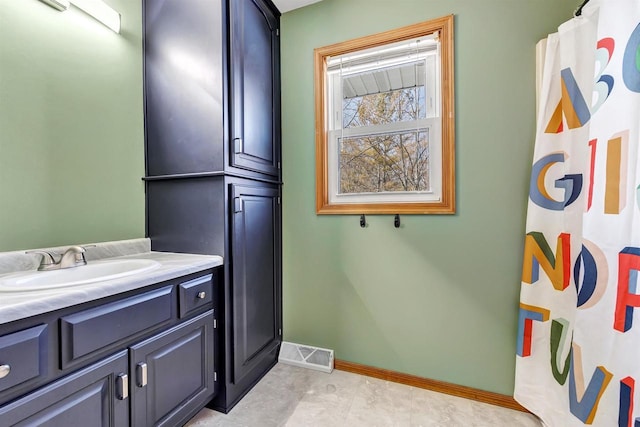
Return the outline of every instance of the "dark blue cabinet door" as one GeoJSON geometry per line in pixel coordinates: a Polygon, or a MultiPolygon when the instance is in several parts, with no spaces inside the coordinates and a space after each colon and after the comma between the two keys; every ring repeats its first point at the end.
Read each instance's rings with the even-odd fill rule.
{"type": "Polygon", "coordinates": [[[279,51],[278,18],[263,0],[230,0],[229,4],[231,25],[230,40],[231,135],[231,166],[275,176],[279,176],[279,155],[280,122],[279,51]]]}
{"type": "Polygon", "coordinates": [[[140,343],[130,348],[130,361],[133,426],[173,426],[182,425],[211,399],[214,391],[213,340],[213,311],[209,311],[199,316],[140,343]]]}
{"type": "Polygon", "coordinates": [[[255,368],[280,344],[280,266],[280,220],[279,191],[277,186],[263,185],[232,185],[232,257],[233,261],[231,285],[233,326],[232,339],[233,368],[232,383],[238,383],[246,376],[256,375],[261,376],[264,372],[255,372],[255,368]]]}
{"type": "Polygon", "coordinates": [[[128,359],[126,350],[116,354],[55,382],[0,408],[0,425],[20,427],[33,426],[62,427],[129,427],[129,403],[127,386],[128,359]]]}

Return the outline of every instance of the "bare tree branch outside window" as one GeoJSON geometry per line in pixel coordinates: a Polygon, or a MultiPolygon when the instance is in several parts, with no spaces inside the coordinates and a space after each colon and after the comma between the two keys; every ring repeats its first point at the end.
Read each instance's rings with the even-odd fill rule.
{"type": "MultiPolygon", "coordinates": [[[[339,177],[340,193],[372,193],[402,191],[430,191],[429,168],[429,129],[417,129],[409,132],[382,133],[355,137],[339,138],[339,177]]],[[[425,90],[424,86],[420,86],[344,99],[343,106],[343,128],[352,128],[404,121],[414,121],[420,118],[424,118],[425,112],[424,104],[425,90]]]]}

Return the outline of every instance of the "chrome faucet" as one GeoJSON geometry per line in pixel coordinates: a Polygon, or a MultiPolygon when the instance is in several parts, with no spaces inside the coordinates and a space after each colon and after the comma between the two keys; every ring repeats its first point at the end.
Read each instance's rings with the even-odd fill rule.
{"type": "Polygon", "coordinates": [[[59,262],[60,269],[75,267],[85,265],[87,264],[84,253],[86,251],[84,247],[80,246],[70,246],[65,252],[62,256],[59,262]]]}
{"type": "Polygon", "coordinates": [[[84,246],[71,246],[64,252],[56,262],[56,257],[60,255],[48,251],[40,250],[36,250],[26,251],[27,254],[34,253],[42,254],[41,262],[38,268],[39,271],[45,271],[70,268],[75,267],[82,266],[87,264],[84,253],[86,252],[86,248],[91,247],[95,247],[95,245],[88,245],[84,246]]]}

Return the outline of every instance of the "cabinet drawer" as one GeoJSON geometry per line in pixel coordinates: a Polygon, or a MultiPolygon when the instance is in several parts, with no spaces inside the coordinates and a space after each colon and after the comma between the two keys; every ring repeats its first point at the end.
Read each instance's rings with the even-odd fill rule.
{"type": "Polygon", "coordinates": [[[47,342],[47,335],[48,331],[46,325],[40,325],[25,330],[5,335],[0,337],[0,391],[4,391],[12,387],[38,377],[42,375],[46,375],[48,351],[47,342]]]}
{"type": "Polygon", "coordinates": [[[61,369],[68,367],[97,351],[104,352],[108,350],[107,346],[135,336],[139,334],[157,329],[166,325],[174,318],[174,300],[173,286],[169,286],[141,294],[64,317],[60,318],[61,352],[61,369]]]}
{"type": "Polygon", "coordinates": [[[213,299],[213,275],[206,275],[180,284],[178,289],[179,297],[179,316],[182,318],[203,307],[210,305],[213,299]]]}

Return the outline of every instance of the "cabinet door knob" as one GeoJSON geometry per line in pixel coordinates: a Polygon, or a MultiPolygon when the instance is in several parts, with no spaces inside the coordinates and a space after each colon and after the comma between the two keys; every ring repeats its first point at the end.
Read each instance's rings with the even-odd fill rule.
{"type": "Polygon", "coordinates": [[[205,299],[206,295],[206,292],[204,291],[202,291],[197,294],[197,298],[201,299],[205,299]]]}
{"type": "Polygon", "coordinates": [[[117,376],[116,380],[117,398],[120,400],[124,400],[128,398],[129,390],[128,374],[121,374],[117,376]]]}
{"type": "Polygon", "coordinates": [[[0,364],[0,379],[5,377],[8,376],[11,370],[11,369],[10,365],[6,364],[2,364],[1,366],[0,364]]]}
{"type": "Polygon", "coordinates": [[[141,362],[137,364],[137,371],[136,376],[137,384],[139,387],[143,387],[147,385],[148,378],[147,374],[148,376],[147,370],[148,372],[147,364],[143,362],[141,362]]]}

